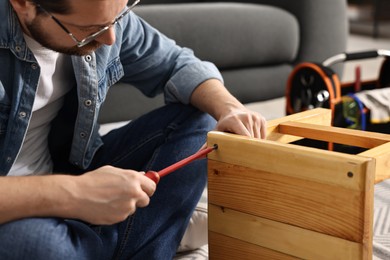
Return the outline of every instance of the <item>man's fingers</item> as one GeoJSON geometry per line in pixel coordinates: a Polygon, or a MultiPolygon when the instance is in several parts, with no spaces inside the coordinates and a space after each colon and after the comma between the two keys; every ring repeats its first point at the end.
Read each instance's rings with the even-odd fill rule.
{"type": "Polygon", "coordinates": [[[136,205],[137,208],[140,208],[148,206],[150,202],[150,197],[145,195],[146,196],[143,196],[137,200],[136,205]]]}
{"type": "Polygon", "coordinates": [[[154,179],[152,179],[155,178],[158,180],[159,180],[160,177],[157,172],[151,171],[150,171],[147,173],[152,175],[153,178],[144,178],[146,179],[141,181],[141,188],[149,197],[153,196],[154,192],[155,192],[158,181],[155,183],[154,179]]]}

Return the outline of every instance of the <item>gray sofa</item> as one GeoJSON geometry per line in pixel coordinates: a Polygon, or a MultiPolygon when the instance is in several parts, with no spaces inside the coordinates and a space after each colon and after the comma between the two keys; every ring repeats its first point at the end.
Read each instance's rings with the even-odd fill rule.
{"type": "MultiPolygon", "coordinates": [[[[345,51],[347,34],[346,0],[328,0],[324,1],[308,0],[267,0],[231,2],[191,1],[182,0],[178,1],[148,0],[143,0],[135,10],[136,13],[169,37],[174,39],[179,45],[191,48],[199,58],[214,62],[223,74],[227,88],[243,103],[259,102],[284,96],[287,78],[293,67],[298,63],[303,61],[320,62],[333,55],[345,51]]],[[[138,90],[131,86],[120,83],[111,87],[100,117],[100,123],[106,123],[130,120],[159,106],[163,105],[163,99],[160,95],[155,98],[146,98],[138,90]]],[[[340,65],[333,69],[342,75],[342,69],[340,65]]]]}

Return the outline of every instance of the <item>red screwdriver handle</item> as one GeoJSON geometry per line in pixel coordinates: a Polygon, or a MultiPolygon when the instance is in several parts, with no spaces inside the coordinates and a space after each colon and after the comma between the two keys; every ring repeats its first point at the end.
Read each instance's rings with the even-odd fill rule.
{"type": "Polygon", "coordinates": [[[160,175],[155,171],[147,171],[149,172],[145,173],[145,176],[149,178],[155,182],[157,184],[158,184],[160,179],[160,175]]]}

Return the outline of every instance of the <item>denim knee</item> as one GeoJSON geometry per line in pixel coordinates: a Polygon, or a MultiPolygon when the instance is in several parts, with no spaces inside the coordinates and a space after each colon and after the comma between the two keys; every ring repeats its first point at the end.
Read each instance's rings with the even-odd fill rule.
{"type": "Polygon", "coordinates": [[[10,260],[15,259],[32,259],[36,260],[45,259],[96,259],[91,257],[88,249],[82,248],[80,246],[79,236],[74,234],[64,220],[49,218],[27,218],[0,225],[0,259],[6,259],[10,260]]]}

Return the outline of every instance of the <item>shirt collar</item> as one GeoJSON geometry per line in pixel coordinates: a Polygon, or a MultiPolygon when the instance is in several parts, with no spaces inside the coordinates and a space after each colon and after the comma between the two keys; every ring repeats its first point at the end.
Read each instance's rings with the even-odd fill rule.
{"type": "Polygon", "coordinates": [[[22,29],[17,16],[12,7],[9,1],[0,1],[0,16],[4,21],[0,23],[0,48],[8,48],[13,52],[15,56],[23,60],[35,61],[34,57],[32,53],[28,48],[24,38],[22,29]]]}

